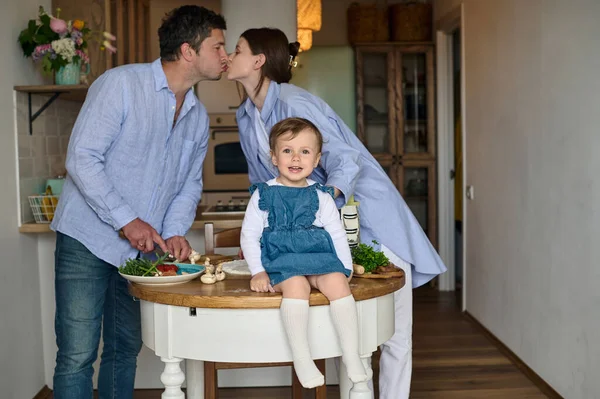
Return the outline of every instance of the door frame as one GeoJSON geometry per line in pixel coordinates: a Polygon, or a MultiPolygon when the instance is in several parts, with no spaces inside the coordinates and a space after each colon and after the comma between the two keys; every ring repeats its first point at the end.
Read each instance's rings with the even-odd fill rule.
{"type": "Polygon", "coordinates": [[[463,265],[455,265],[454,179],[450,179],[450,174],[454,167],[454,121],[452,55],[452,34],[456,29],[460,29],[461,39],[461,83],[461,122],[463,167],[463,193],[466,179],[464,173],[466,169],[465,144],[466,122],[465,94],[464,7],[463,2],[437,20],[435,28],[436,36],[437,124],[438,128],[437,140],[438,180],[438,215],[439,237],[439,253],[449,271],[439,276],[439,291],[455,291],[455,283],[456,267],[462,267],[463,273],[463,310],[465,305],[466,293],[466,272],[465,268],[466,240],[466,204],[463,200],[463,265]]]}

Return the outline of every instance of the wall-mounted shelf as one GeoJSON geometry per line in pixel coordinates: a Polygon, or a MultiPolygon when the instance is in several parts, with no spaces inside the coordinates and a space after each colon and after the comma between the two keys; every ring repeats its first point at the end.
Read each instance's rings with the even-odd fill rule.
{"type": "Polygon", "coordinates": [[[33,86],[14,86],[15,91],[23,92],[28,94],[28,105],[29,127],[29,132],[32,136],[33,128],[33,121],[61,95],[68,94],[70,95],[66,99],[77,101],[84,101],[87,92],[88,86],[84,85],[37,85],[33,86]],[[34,113],[32,113],[32,94],[47,95],[52,96],[34,113]]]}

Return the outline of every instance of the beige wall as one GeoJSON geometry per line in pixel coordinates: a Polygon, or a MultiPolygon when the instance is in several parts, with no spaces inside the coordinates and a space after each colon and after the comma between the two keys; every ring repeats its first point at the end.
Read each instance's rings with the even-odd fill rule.
{"type": "Polygon", "coordinates": [[[221,0],[150,0],[150,44],[151,42],[150,53],[151,60],[154,60],[160,56],[160,51],[158,35],[158,29],[165,14],[175,8],[185,5],[200,5],[219,13],[221,10],[221,0]]]}
{"type": "MultiPolygon", "coordinates": [[[[465,7],[466,143],[466,184],[475,186],[475,200],[467,202],[466,224],[467,262],[466,308],[472,314],[565,398],[600,398],[600,316],[599,224],[600,180],[597,176],[600,165],[599,149],[600,55],[598,50],[600,2],[583,0],[561,1],[529,0],[465,0],[465,7]]],[[[437,0],[436,10],[450,10],[457,1],[437,0]]]]}
{"type": "Polygon", "coordinates": [[[460,6],[463,2],[463,0],[433,0],[434,6],[433,10],[433,14],[434,21],[441,19],[445,15],[460,6]]]}
{"type": "Polygon", "coordinates": [[[2,185],[2,194],[0,198],[0,250],[3,267],[0,283],[0,301],[3,305],[0,314],[0,357],[4,364],[3,371],[0,376],[1,397],[9,399],[32,398],[44,385],[40,291],[36,238],[20,234],[18,230],[19,201],[17,192],[18,182],[16,128],[16,97],[12,89],[14,85],[24,85],[41,83],[42,79],[30,60],[23,58],[17,39],[19,32],[26,27],[27,21],[37,16],[39,4],[49,9],[50,0],[6,0],[2,2],[0,17],[0,52],[4,55],[0,59],[0,69],[2,73],[0,85],[0,170],[2,185]]]}
{"type": "Polygon", "coordinates": [[[249,28],[274,27],[280,29],[285,33],[289,41],[296,41],[296,0],[222,0],[222,10],[228,24],[228,30],[226,35],[227,47],[227,52],[233,52],[236,43],[241,33],[249,28]]]}

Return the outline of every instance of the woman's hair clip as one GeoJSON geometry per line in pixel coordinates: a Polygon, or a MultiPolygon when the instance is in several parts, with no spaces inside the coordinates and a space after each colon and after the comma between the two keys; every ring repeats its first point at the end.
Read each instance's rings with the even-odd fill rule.
{"type": "Polygon", "coordinates": [[[290,55],[289,64],[290,67],[296,67],[298,63],[298,62],[293,59],[296,58],[292,55],[290,55]]]}

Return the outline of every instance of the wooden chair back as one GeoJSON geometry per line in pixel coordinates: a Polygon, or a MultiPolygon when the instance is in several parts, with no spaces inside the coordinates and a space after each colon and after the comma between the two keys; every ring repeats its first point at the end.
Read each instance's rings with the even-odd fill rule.
{"type": "Polygon", "coordinates": [[[215,255],[215,248],[232,247],[240,247],[240,240],[241,228],[234,228],[221,231],[214,233],[214,225],[211,223],[206,223],[204,227],[205,239],[205,254],[210,255],[215,255]]]}
{"type": "MultiPolygon", "coordinates": [[[[292,362],[280,363],[245,363],[204,362],[204,394],[206,399],[218,399],[218,370],[225,369],[254,368],[260,367],[293,366],[292,362]]],[[[215,248],[234,247],[240,247],[240,240],[241,228],[228,229],[215,233],[213,223],[206,223],[204,227],[205,239],[205,255],[215,255],[215,248]]],[[[292,395],[293,399],[302,399],[304,390],[292,368],[292,395]]],[[[317,399],[326,399],[327,393],[327,387],[324,385],[314,389],[314,397],[317,399]]],[[[314,361],[320,370],[325,376],[325,359],[321,359],[314,361]]]]}

